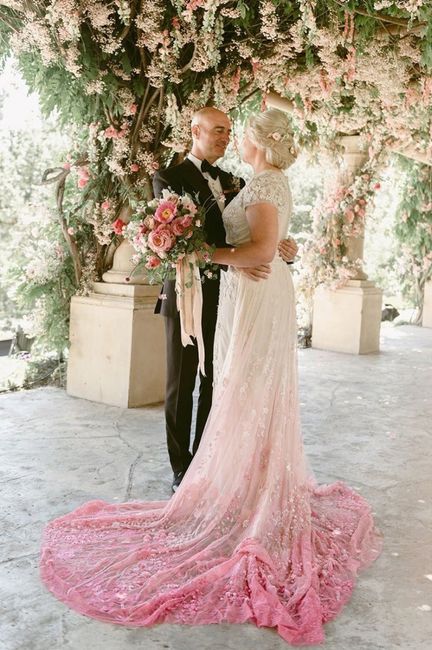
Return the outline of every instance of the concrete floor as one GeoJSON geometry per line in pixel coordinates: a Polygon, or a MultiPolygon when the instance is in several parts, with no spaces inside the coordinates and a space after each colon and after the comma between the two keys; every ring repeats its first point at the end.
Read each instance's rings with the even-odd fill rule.
{"type": "MultiPolygon", "coordinates": [[[[162,406],[130,411],[70,398],[61,389],[43,389],[0,396],[0,485],[1,489],[0,604],[0,648],[7,650],[123,650],[134,647],[143,650],[281,650],[288,647],[272,630],[258,629],[252,625],[187,627],[162,625],[149,629],[128,629],[98,622],[72,612],[46,592],[38,580],[38,552],[40,535],[45,522],[64,513],[90,499],[123,500],[169,498],[170,476],[165,450],[162,406]]],[[[377,521],[385,536],[385,548],[379,560],[362,576],[350,602],[336,621],[326,626],[326,650],[429,650],[432,646],[432,484],[431,479],[432,387],[432,329],[384,326],[381,354],[360,357],[303,349],[299,355],[304,438],[310,460],[320,483],[342,479],[356,488],[373,504],[377,521]]]]}

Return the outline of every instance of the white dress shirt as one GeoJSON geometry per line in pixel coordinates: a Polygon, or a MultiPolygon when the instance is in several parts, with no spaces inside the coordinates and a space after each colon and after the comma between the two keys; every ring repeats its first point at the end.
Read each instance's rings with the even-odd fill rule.
{"type": "Polygon", "coordinates": [[[213,179],[211,175],[207,172],[203,173],[201,170],[202,160],[201,160],[192,154],[188,152],[187,157],[199,170],[207,181],[210,189],[214,196],[219,207],[222,212],[225,206],[225,197],[221,183],[219,177],[213,179]]]}

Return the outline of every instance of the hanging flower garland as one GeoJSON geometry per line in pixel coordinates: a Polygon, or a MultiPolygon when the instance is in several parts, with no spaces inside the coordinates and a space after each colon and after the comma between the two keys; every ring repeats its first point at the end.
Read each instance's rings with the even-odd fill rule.
{"type": "Polygon", "coordinates": [[[297,283],[297,288],[302,294],[307,307],[305,309],[311,313],[313,294],[318,285],[323,284],[333,289],[341,288],[361,270],[362,260],[352,258],[350,251],[350,239],[361,237],[364,232],[366,214],[380,185],[377,179],[377,170],[379,166],[379,158],[374,158],[367,161],[354,177],[347,181],[347,172],[341,171],[337,176],[333,188],[320,199],[313,209],[313,219],[312,232],[302,247],[301,254],[302,264],[297,283]]]}

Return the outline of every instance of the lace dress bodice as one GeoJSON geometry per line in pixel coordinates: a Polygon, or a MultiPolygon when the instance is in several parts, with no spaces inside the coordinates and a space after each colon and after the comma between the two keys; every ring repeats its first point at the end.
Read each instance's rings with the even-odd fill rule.
{"type": "Polygon", "coordinates": [[[250,241],[250,231],[245,212],[248,206],[261,203],[271,203],[277,208],[279,220],[279,239],[283,239],[286,235],[292,210],[292,199],[288,179],[282,172],[271,170],[266,170],[254,176],[251,180],[228,205],[223,212],[223,220],[227,236],[226,240],[230,245],[237,246],[250,241]]]}

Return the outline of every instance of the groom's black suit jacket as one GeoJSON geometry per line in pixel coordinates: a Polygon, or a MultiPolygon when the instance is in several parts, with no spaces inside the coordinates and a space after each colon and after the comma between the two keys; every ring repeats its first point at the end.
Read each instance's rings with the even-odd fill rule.
{"type": "MultiPolygon", "coordinates": [[[[198,355],[196,346],[182,346],[180,320],[176,304],[175,281],[165,281],[162,291],[163,298],[158,301],[154,312],[164,314],[167,352],[167,376],[165,406],[166,427],[168,450],[172,468],[175,473],[186,471],[191,461],[190,440],[193,405],[193,395],[198,369],[198,355]]],[[[221,212],[206,180],[192,161],[186,159],[180,164],[168,168],[154,175],[153,184],[155,196],[159,196],[165,187],[179,194],[188,193],[196,204],[205,209],[205,220],[204,227],[207,243],[219,247],[227,246],[221,212]]],[[[197,450],[208,416],[212,404],[213,364],[213,351],[219,294],[219,270],[215,279],[206,279],[202,286],[203,303],[201,324],[205,351],[205,375],[199,373],[199,390],[193,446],[193,454],[197,450]]],[[[220,170],[219,177],[226,199],[225,204],[237,194],[239,182],[232,175],[220,170]]]]}
{"type": "MultiPolygon", "coordinates": [[[[153,186],[155,197],[160,196],[163,189],[168,188],[179,194],[188,193],[195,203],[205,209],[205,223],[204,227],[207,244],[221,248],[228,246],[220,209],[207,181],[193,162],[186,158],[183,162],[156,173],[153,178],[153,186]]],[[[178,315],[176,303],[175,280],[166,280],[163,285],[162,296],[158,301],[155,308],[155,313],[160,313],[165,316],[174,317],[178,315]]],[[[233,198],[244,184],[243,179],[237,179],[230,173],[220,170],[219,177],[225,196],[225,206],[233,198]]],[[[203,292],[203,313],[207,303],[217,304],[219,291],[219,278],[217,273],[217,278],[205,281],[202,286],[203,292]]]]}

